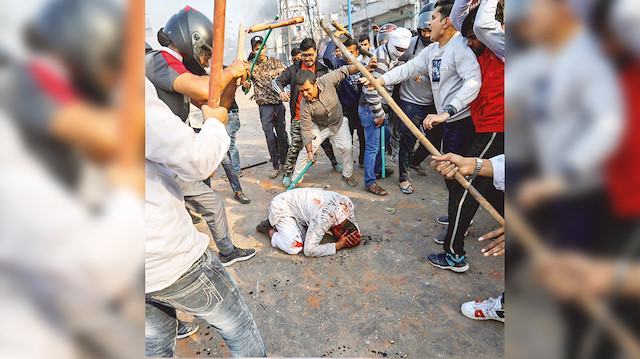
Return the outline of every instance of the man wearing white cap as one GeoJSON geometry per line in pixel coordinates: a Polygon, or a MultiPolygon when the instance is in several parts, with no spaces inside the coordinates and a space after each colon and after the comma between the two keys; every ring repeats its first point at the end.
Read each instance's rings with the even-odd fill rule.
{"type": "MultiPolygon", "coordinates": [[[[375,194],[383,196],[388,194],[385,190],[376,183],[376,177],[380,175],[382,171],[381,164],[380,143],[381,137],[377,129],[383,125],[388,126],[387,116],[383,108],[384,101],[375,89],[365,89],[360,100],[359,115],[364,128],[365,136],[364,180],[366,190],[375,194]]],[[[397,64],[399,59],[410,45],[412,35],[411,31],[405,28],[398,28],[391,33],[389,41],[378,47],[373,54],[377,59],[377,68],[371,73],[375,78],[379,78],[388,71],[394,68],[397,64]]],[[[386,174],[391,175],[394,171],[387,169],[386,174]]],[[[387,92],[392,92],[393,87],[387,87],[387,92]]],[[[388,137],[387,133],[384,138],[388,137]]]]}

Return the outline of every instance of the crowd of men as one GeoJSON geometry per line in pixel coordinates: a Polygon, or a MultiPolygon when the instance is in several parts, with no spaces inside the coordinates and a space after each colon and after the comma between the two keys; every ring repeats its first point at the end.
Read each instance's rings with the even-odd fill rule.
{"type": "MultiPolygon", "coordinates": [[[[365,65],[379,84],[394,95],[402,110],[446,156],[434,157],[431,165],[443,174],[449,194],[447,214],[437,219],[448,228],[434,239],[444,250],[427,257],[432,266],[460,273],[469,270],[463,239],[479,204],[452,176],[456,171],[466,176],[501,214],[504,208],[504,78],[505,42],[502,7],[500,0],[444,0],[426,5],[420,12],[416,32],[389,23],[377,29],[374,50],[366,33],[356,39],[340,31],[336,32],[349,55],[330,41],[320,59],[317,42],[306,37],[291,54],[295,61],[287,67],[278,59],[266,55],[267,49],[261,36],[251,38],[253,71],[248,61],[236,60],[222,71],[220,108],[207,107],[212,32],[193,34],[201,29],[212,29],[212,21],[190,6],[176,13],[158,33],[161,50],[148,49],[145,63],[146,85],[146,165],[147,231],[145,263],[146,273],[146,353],[152,356],[172,356],[177,332],[185,336],[195,331],[192,325],[177,321],[176,309],[201,318],[216,327],[235,356],[266,356],[266,349],[250,313],[234,281],[223,267],[255,256],[255,250],[238,248],[232,242],[223,201],[206,181],[220,163],[227,163],[225,170],[239,202],[249,203],[236,178],[242,176],[237,146],[229,147],[240,127],[234,97],[239,83],[247,90],[253,87],[252,98],[257,104],[273,170],[267,176],[273,180],[282,175],[284,187],[301,181],[308,163],[315,163],[320,146],[348,187],[360,185],[354,175],[353,134],[358,134],[358,165],[364,169],[364,190],[381,197],[389,194],[377,181],[394,174],[394,168],[382,166],[385,147],[398,164],[399,190],[409,196],[416,190],[411,182],[411,170],[427,175],[422,164],[428,153],[377,90],[359,71],[353,60],[365,65]],[[206,221],[219,251],[217,257],[208,248],[208,238],[192,225],[201,217],[206,221]],[[290,132],[286,132],[285,102],[289,102],[290,132]],[[360,54],[360,48],[373,53],[371,59],[360,54]]],[[[357,246],[362,239],[351,200],[342,194],[311,188],[300,188],[281,193],[270,202],[269,215],[256,229],[269,237],[272,245],[290,254],[321,256],[336,254],[336,250],[357,246]],[[326,231],[338,238],[336,243],[319,244],[326,231]]],[[[472,319],[504,321],[504,295],[494,299],[465,303],[461,312],[472,319]]],[[[504,254],[504,235],[482,251],[494,255],[504,254]]],[[[498,232],[483,236],[487,239],[504,233],[498,232]]]]}

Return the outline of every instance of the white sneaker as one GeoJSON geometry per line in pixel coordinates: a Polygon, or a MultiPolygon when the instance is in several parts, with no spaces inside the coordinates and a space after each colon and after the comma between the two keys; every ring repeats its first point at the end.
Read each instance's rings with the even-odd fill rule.
{"type": "Polygon", "coordinates": [[[462,314],[471,319],[478,320],[496,320],[505,323],[505,311],[502,307],[501,300],[502,296],[495,298],[490,298],[486,300],[477,300],[464,303],[461,307],[462,314]]]}

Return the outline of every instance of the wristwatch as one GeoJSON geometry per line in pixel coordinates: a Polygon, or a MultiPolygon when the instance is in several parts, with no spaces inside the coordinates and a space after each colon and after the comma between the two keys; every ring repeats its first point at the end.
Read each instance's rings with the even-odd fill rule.
{"type": "Polygon", "coordinates": [[[454,106],[448,105],[446,107],[445,105],[444,111],[448,112],[451,117],[455,115],[457,111],[456,110],[454,106]]]}
{"type": "Polygon", "coordinates": [[[469,175],[470,176],[465,176],[468,181],[470,182],[477,177],[481,169],[482,165],[483,162],[481,158],[476,158],[476,166],[474,171],[473,174],[469,175]]]}

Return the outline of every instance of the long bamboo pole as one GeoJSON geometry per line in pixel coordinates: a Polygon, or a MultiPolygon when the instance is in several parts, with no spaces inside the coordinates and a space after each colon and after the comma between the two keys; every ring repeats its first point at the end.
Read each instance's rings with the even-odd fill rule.
{"type": "MultiPolygon", "coordinates": [[[[429,141],[407,116],[384,88],[378,84],[376,80],[371,74],[346,48],[342,43],[330,29],[327,25],[323,18],[320,22],[323,28],[333,41],[343,52],[343,56],[347,56],[353,65],[355,65],[362,74],[373,84],[380,95],[385,99],[387,103],[393,110],[417,139],[425,146],[430,153],[437,156],[441,155],[434,145],[429,141]]],[[[501,226],[504,226],[505,220],[497,211],[460,173],[456,173],[454,178],[488,211],[501,226]]]]}
{"type": "Polygon", "coordinates": [[[211,67],[209,85],[209,93],[208,106],[214,108],[219,106],[220,98],[222,90],[221,84],[222,82],[222,76],[224,49],[224,36],[225,24],[226,0],[215,0],[213,19],[214,23],[213,30],[213,37],[212,52],[211,67]]]}
{"type": "MultiPolygon", "coordinates": [[[[580,296],[577,303],[597,322],[610,333],[612,337],[631,357],[640,358],[640,345],[635,337],[610,312],[606,305],[595,297],[580,296]]],[[[356,61],[352,54],[348,52],[344,46],[328,27],[323,19],[321,21],[321,26],[334,42],[367,79],[374,85],[378,92],[383,97],[398,116],[425,147],[434,155],[440,155],[439,151],[435,148],[409,119],[383,87],[378,84],[373,77],[363,65],[356,61]]],[[[518,240],[534,258],[540,258],[549,255],[549,250],[538,236],[526,223],[515,210],[506,203],[505,210],[510,219],[509,230],[513,232],[518,240]]],[[[468,181],[457,172],[455,178],[488,211],[501,226],[505,225],[504,219],[468,181]]]]}

